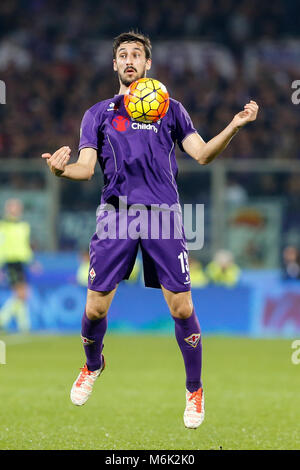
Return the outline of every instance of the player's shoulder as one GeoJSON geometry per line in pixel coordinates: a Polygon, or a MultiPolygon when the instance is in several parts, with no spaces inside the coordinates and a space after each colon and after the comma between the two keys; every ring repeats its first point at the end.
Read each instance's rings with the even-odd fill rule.
{"type": "Polygon", "coordinates": [[[107,100],[103,100],[96,103],[92,106],[86,110],[86,113],[92,113],[90,114],[96,115],[103,112],[109,105],[112,100],[113,99],[105,99],[107,100]]]}
{"type": "Polygon", "coordinates": [[[175,107],[181,104],[180,103],[180,102],[176,100],[175,99],[170,97],[170,99],[169,97],[170,106],[175,107]]]}
{"type": "Polygon", "coordinates": [[[120,100],[121,95],[115,95],[115,96],[98,102],[86,110],[86,113],[90,113],[95,116],[107,112],[114,110],[116,106],[120,100]]]}
{"type": "Polygon", "coordinates": [[[177,120],[181,118],[182,116],[187,114],[187,112],[181,102],[180,102],[175,99],[170,97],[169,102],[169,109],[168,114],[173,118],[171,119],[177,120]]]}
{"type": "Polygon", "coordinates": [[[171,109],[178,110],[179,108],[183,108],[183,107],[182,103],[175,99],[170,97],[169,100],[169,106],[171,109]]]}

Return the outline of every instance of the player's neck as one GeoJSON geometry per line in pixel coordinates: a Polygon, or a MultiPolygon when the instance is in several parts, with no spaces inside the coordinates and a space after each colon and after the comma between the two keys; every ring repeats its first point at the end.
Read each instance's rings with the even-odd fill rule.
{"type": "Polygon", "coordinates": [[[120,83],[119,95],[124,94],[126,94],[129,88],[130,87],[126,87],[124,84],[120,83]]]}

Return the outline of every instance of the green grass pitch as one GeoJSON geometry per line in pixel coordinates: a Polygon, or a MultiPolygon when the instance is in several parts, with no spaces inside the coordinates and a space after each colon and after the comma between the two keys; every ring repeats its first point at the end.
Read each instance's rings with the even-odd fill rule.
{"type": "Polygon", "coordinates": [[[76,407],[70,402],[69,395],[71,386],[84,362],[84,355],[79,336],[1,336],[7,345],[7,363],[0,366],[0,392],[1,396],[0,429],[0,449],[97,449],[128,450],[132,449],[163,450],[225,449],[300,449],[300,366],[291,363],[291,340],[265,340],[223,337],[207,337],[203,339],[203,378],[206,401],[206,415],[204,423],[196,430],[186,430],[182,422],[185,402],[185,381],[182,357],[173,336],[124,336],[108,333],[105,340],[106,369],[97,382],[91,398],[83,407],[76,407]]]}

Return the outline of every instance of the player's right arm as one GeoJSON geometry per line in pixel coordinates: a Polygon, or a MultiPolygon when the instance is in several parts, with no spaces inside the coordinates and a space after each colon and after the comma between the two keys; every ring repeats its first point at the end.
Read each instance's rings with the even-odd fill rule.
{"type": "Polygon", "coordinates": [[[77,162],[67,165],[70,158],[71,149],[66,146],[62,147],[52,154],[46,153],[42,154],[42,158],[46,159],[49,168],[52,173],[57,176],[73,180],[89,180],[92,178],[97,160],[97,153],[96,149],[88,147],[81,149],[79,155],[77,162]]]}
{"type": "Polygon", "coordinates": [[[97,160],[98,136],[98,132],[101,119],[101,111],[103,107],[102,103],[97,103],[96,105],[86,111],[81,122],[79,148],[79,156],[76,163],[68,164],[70,157],[71,149],[67,146],[62,147],[52,154],[52,155],[48,153],[42,154],[42,158],[46,159],[48,165],[51,172],[56,176],[74,180],[89,180],[92,178],[97,160]]]}

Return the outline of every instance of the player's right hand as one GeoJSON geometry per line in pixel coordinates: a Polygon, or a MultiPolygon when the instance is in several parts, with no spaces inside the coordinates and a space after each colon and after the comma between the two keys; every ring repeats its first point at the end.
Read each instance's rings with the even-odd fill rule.
{"type": "Polygon", "coordinates": [[[69,146],[64,146],[59,149],[51,155],[50,153],[44,153],[42,154],[42,158],[46,159],[46,161],[52,173],[57,176],[61,176],[63,173],[68,162],[70,158],[70,154],[71,150],[69,146]]]}

